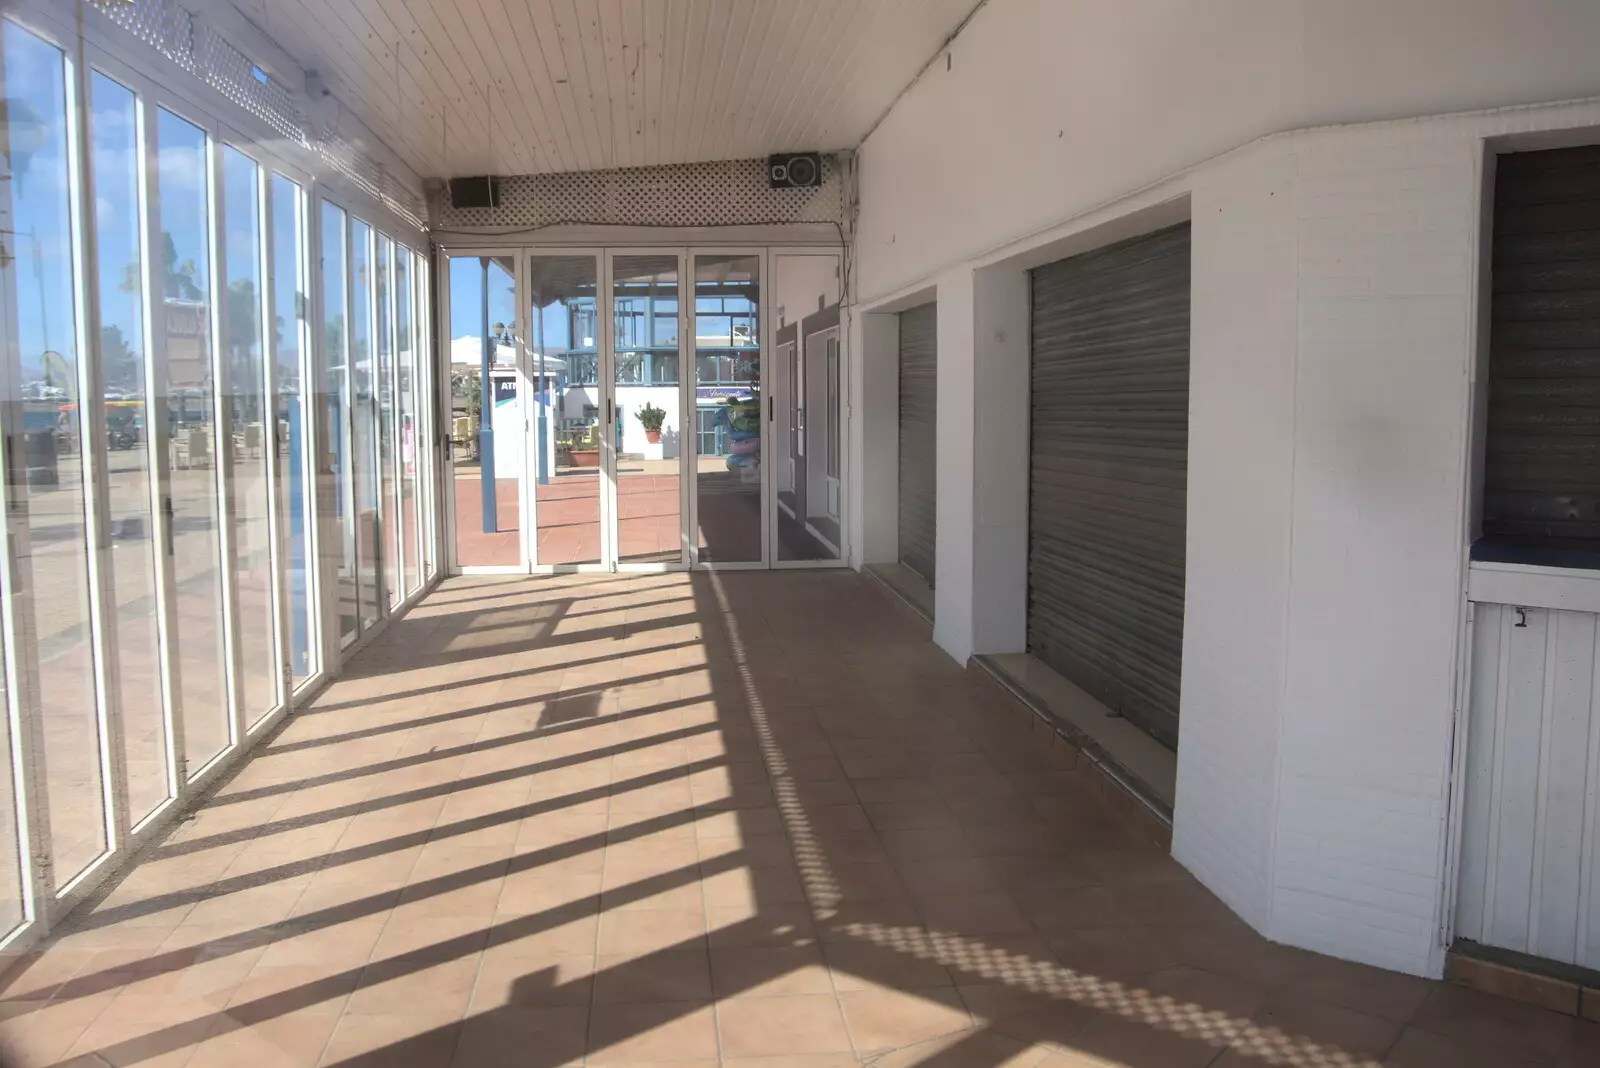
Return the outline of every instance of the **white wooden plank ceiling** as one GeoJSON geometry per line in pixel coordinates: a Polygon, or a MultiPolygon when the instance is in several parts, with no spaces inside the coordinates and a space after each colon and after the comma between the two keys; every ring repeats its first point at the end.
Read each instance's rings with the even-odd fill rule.
{"type": "Polygon", "coordinates": [[[832,150],[854,147],[974,7],[977,0],[234,0],[236,7],[305,68],[316,71],[336,97],[420,175],[529,174],[757,157],[781,150],[832,150]]]}

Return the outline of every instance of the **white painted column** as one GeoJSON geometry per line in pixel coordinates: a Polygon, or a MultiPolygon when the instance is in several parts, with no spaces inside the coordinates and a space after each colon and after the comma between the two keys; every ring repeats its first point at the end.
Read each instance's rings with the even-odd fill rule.
{"type": "Polygon", "coordinates": [[[866,564],[891,563],[898,561],[899,317],[892,313],[869,313],[855,317],[859,324],[851,351],[859,355],[853,363],[852,378],[858,387],[852,405],[852,439],[860,462],[853,485],[852,565],[858,568],[866,564]]]}
{"type": "Polygon", "coordinates": [[[972,651],[977,654],[1021,652],[1026,649],[1027,567],[1030,476],[1030,276],[1024,268],[1014,264],[979,269],[973,276],[974,430],[972,544],[972,651]]]}
{"type": "Polygon", "coordinates": [[[965,664],[975,650],[975,636],[973,627],[975,479],[976,419],[976,355],[974,343],[974,271],[962,266],[942,274],[937,280],[936,521],[937,547],[934,588],[935,604],[934,641],[959,663],[965,664]]]}

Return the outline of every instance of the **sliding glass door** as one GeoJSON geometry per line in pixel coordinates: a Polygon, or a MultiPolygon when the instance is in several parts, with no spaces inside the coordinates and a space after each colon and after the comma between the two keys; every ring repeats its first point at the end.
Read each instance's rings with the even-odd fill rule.
{"type": "Polygon", "coordinates": [[[453,571],[524,573],[583,569],[630,570],[836,566],[844,560],[844,473],[848,376],[840,325],[839,254],[828,249],[773,253],[763,248],[545,249],[519,255],[504,249],[450,251],[440,262],[447,273],[440,368],[452,381],[453,571]]]}
{"type": "Polygon", "coordinates": [[[692,451],[679,368],[681,255],[675,251],[635,253],[612,252],[609,264],[612,330],[607,380],[612,390],[602,413],[610,453],[616,563],[620,565],[676,565],[688,562],[683,532],[685,468],[692,451]]]}
{"type": "Polygon", "coordinates": [[[694,402],[696,435],[693,485],[694,559],[697,564],[761,564],[765,559],[766,531],[764,441],[770,406],[763,391],[763,341],[761,307],[764,257],[758,252],[696,253],[694,254],[694,402]]]}
{"type": "Polygon", "coordinates": [[[599,257],[594,253],[531,256],[527,276],[527,331],[523,381],[527,382],[529,402],[522,414],[531,434],[530,465],[525,481],[533,501],[529,559],[534,567],[600,566],[610,536],[603,537],[602,447],[604,443],[600,380],[599,257]]]}

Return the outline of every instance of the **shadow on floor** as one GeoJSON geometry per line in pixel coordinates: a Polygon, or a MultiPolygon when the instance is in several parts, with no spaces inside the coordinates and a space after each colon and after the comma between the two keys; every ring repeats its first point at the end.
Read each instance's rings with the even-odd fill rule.
{"type": "Polygon", "coordinates": [[[1101,797],[1092,772],[1036,742],[1024,718],[938,653],[886,597],[853,574],[808,572],[449,581],[362,653],[343,677],[114,887],[5,977],[0,1036],[18,1065],[521,1066],[674,1062],[801,1068],[841,1065],[1044,1066],[1597,1064],[1599,1026],[1497,999],[1276,946],[1253,933],[1101,797]]]}

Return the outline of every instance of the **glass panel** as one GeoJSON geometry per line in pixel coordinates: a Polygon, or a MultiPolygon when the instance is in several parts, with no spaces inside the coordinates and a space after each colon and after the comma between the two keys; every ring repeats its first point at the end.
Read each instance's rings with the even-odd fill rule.
{"type": "Polygon", "coordinates": [[[391,240],[381,234],[376,241],[376,298],[378,359],[377,366],[377,421],[380,491],[381,495],[379,544],[384,566],[382,572],[387,607],[399,604],[402,592],[401,585],[396,501],[397,483],[395,468],[395,362],[390,267],[393,249],[391,240]]]}
{"type": "Polygon", "coordinates": [[[299,185],[276,173],[270,179],[273,227],[272,330],[277,376],[276,414],[269,439],[278,456],[279,495],[276,500],[287,576],[288,646],[286,653],[293,683],[297,685],[315,672],[313,602],[309,556],[311,516],[306,491],[306,429],[302,396],[301,356],[307,336],[305,280],[301,267],[305,262],[304,197],[299,185]]]}
{"type": "Polygon", "coordinates": [[[451,392],[452,398],[451,432],[457,566],[518,566],[521,562],[517,480],[520,476],[523,438],[514,343],[515,319],[514,267],[511,258],[459,257],[449,259],[451,392]],[[486,374],[491,379],[490,404],[484,406],[482,381],[486,374]]]}
{"type": "Polygon", "coordinates": [[[16,258],[6,257],[16,319],[13,343],[20,362],[20,417],[25,463],[12,465],[8,496],[26,510],[31,546],[33,628],[37,641],[33,702],[36,712],[57,886],[69,880],[105,851],[107,841],[90,613],[85,475],[81,431],[74,267],[67,140],[70,128],[66,104],[67,67],[62,51],[7,21],[3,26],[7,120],[6,124],[13,229],[0,236],[16,258]]]}
{"type": "Polygon", "coordinates": [[[211,357],[208,180],[208,139],[204,131],[168,111],[158,110],[158,199],[162,238],[161,262],[164,359],[171,476],[169,553],[172,557],[177,595],[172,649],[177,669],[187,765],[191,774],[221,752],[231,740],[231,717],[220,620],[225,619],[219,533],[219,505],[215,466],[214,381],[211,357]]]}
{"type": "Polygon", "coordinates": [[[438,382],[440,376],[439,357],[448,360],[447,350],[441,354],[433,343],[434,333],[433,303],[429,300],[431,261],[420,254],[414,261],[418,386],[418,441],[419,475],[417,503],[423,566],[422,581],[429,581],[438,573],[437,542],[433,532],[443,492],[438,489],[439,459],[433,445],[437,432],[435,428],[441,404],[452,402],[448,394],[448,363],[445,368],[446,380],[442,389],[438,382]]]}
{"type": "Polygon", "coordinates": [[[376,623],[379,610],[379,471],[377,455],[377,372],[373,341],[373,308],[372,229],[364,222],[352,218],[350,237],[350,334],[352,391],[353,395],[351,451],[355,488],[359,608],[363,629],[376,623]]]}
{"type": "MultiPolygon", "coordinates": [[[[0,936],[19,926],[24,918],[23,891],[23,873],[16,803],[16,793],[11,756],[10,719],[8,714],[0,714],[0,763],[0,936]]],[[[0,713],[9,709],[10,694],[5,667],[7,663],[5,637],[0,628],[0,713]]],[[[15,402],[8,375],[4,409],[8,416],[15,402]]]]}
{"type": "Polygon", "coordinates": [[[397,341],[398,441],[400,464],[400,492],[401,556],[403,563],[402,595],[411,595],[420,585],[418,541],[417,484],[418,473],[417,348],[414,337],[415,321],[412,314],[413,276],[411,269],[413,252],[397,245],[395,263],[396,337],[397,341]]]}
{"type": "Polygon", "coordinates": [[[623,255],[613,260],[613,299],[615,371],[615,419],[612,432],[617,453],[617,559],[636,562],[679,562],[683,559],[679,475],[682,448],[681,389],[677,384],[659,385],[655,381],[677,382],[678,338],[678,258],[674,255],[623,255]]]}
{"type": "Polygon", "coordinates": [[[535,256],[530,269],[529,381],[536,383],[534,403],[535,487],[537,534],[535,562],[542,565],[600,562],[600,422],[597,378],[594,373],[598,353],[596,331],[597,261],[590,256],[535,256]]]}
{"type": "Polygon", "coordinates": [[[775,255],[772,287],[777,318],[774,355],[770,378],[775,390],[775,419],[770,450],[777,461],[772,473],[777,482],[777,560],[838,560],[842,543],[840,522],[842,433],[840,410],[841,370],[837,337],[840,286],[838,256],[823,254],[775,255]]]}
{"type": "Polygon", "coordinates": [[[146,407],[147,371],[140,254],[142,242],[138,181],[140,165],[136,125],[136,100],[132,91],[97,72],[90,75],[91,139],[88,156],[95,190],[94,224],[100,270],[95,285],[101,322],[98,351],[104,382],[108,449],[106,467],[109,530],[113,552],[108,555],[118,656],[116,686],[123,733],[130,817],[136,824],[171,796],[160,660],[149,413],[146,407]]]}
{"type": "Polygon", "coordinates": [[[321,208],[321,226],[325,376],[325,407],[328,425],[324,438],[327,455],[324,465],[331,483],[323,493],[322,499],[331,501],[337,523],[337,544],[329,550],[335,557],[337,570],[340,640],[342,646],[353,642],[359,632],[356,584],[356,531],[353,484],[350,461],[351,398],[346,349],[348,325],[345,212],[324,201],[321,208]]]}
{"type": "Polygon", "coordinates": [[[695,398],[699,429],[695,473],[699,558],[708,562],[759,562],[763,557],[761,538],[763,395],[761,391],[760,259],[758,255],[701,255],[695,257],[695,398]]]}
{"type": "Polygon", "coordinates": [[[227,392],[231,461],[225,468],[231,479],[231,525],[238,651],[245,719],[252,724],[280,704],[271,543],[271,500],[267,452],[268,412],[262,330],[260,171],[255,161],[226,145],[222,149],[224,261],[226,272],[227,392]]]}

